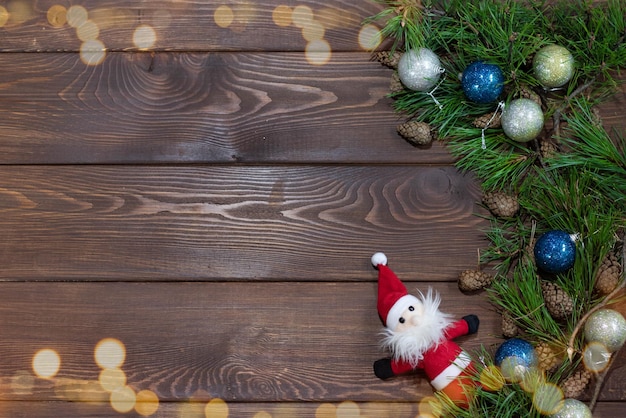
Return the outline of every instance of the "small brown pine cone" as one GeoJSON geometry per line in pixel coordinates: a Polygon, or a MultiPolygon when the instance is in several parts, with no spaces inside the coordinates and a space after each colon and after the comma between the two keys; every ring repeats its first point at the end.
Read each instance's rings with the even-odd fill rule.
{"type": "Polygon", "coordinates": [[[392,75],[390,83],[390,91],[393,95],[393,93],[398,93],[404,90],[404,86],[401,81],[398,73],[394,72],[392,75]]]}
{"type": "Polygon", "coordinates": [[[432,142],[433,138],[430,126],[426,123],[417,121],[409,121],[398,126],[397,131],[401,136],[414,145],[426,145],[432,142]]]}
{"type": "Polygon", "coordinates": [[[573,302],[570,296],[556,284],[551,282],[543,281],[541,283],[542,291],[546,308],[553,318],[558,320],[565,319],[570,316],[573,310],[573,302]]]}
{"type": "Polygon", "coordinates": [[[553,371],[562,363],[563,359],[563,351],[559,352],[559,350],[546,342],[539,342],[535,348],[536,353],[538,361],[538,366],[540,369],[548,372],[553,371]]]}
{"type": "Polygon", "coordinates": [[[529,99],[533,101],[541,106],[542,104],[541,97],[528,86],[526,85],[522,85],[520,91],[520,98],[525,98],[529,99]]]}
{"type": "Polygon", "coordinates": [[[402,53],[396,50],[392,53],[389,51],[379,51],[374,53],[373,56],[374,59],[387,67],[397,69],[398,63],[402,55],[402,53]]]}
{"type": "Polygon", "coordinates": [[[498,191],[484,193],[482,201],[495,216],[507,218],[512,217],[519,211],[519,204],[517,196],[498,191]]]}
{"type": "Polygon", "coordinates": [[[478,128],[484,129],[487,128],[497,128],[501,127],[501,113],[497,113],[495,114],[495,116],[493,112],[482,115],[473,121],[473,125],[478,128]]]}
{"type": "Polygon", "coordinates": [[[580,397],[584,392],[591,381],[593,376],[592,373],[584,368],[579,368],[571,375],[567,378],[561,383],[561,387],[564,393],[564,398],[571,398],[576,399],[580,397]]]}
{"type": "Polygon", "coordinates": [[[622,266],[618,260],[615,252],[610,252],[604,259],[600,267],[596,276],[595,289],[601,295],[608,295],[617,287],[621,278],[622,266]]]}
{"type": "Polygon", "coordinates": [[[545,158],[551,158],[555,156],[558,150],[557,146],[552,142],[548,140],[542,140],[540,144],[540,152],[542,157],[545,158]]]}
{"type": "Polygon", "coordinates": [[[514,321],[508,312],[504,312],[502,315],[502,333],[504,337],[509,338],[516,337],[519,333],[519,329],[514,321]]]}
{"type": "Polygon", "coordinates": [[[459,274],[458,281],[458,285],[461,291],[466,292],[470,292],[479,290],[484,288],[490,285],[493,279],[491,275],[480,271],[474,270],[464,270],[459,274]]]}

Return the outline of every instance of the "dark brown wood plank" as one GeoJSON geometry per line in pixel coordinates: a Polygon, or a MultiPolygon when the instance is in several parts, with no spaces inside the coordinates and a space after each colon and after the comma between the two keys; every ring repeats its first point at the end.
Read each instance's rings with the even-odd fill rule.
{"type": "Polygon", "coordinates": [[[233,2],[213,1],[193,2],[169,0],[153,0],[148,2],[139,0],[120,1],[116,0],[84,0],[78,4],[53,0],[9,2],[5,6],[10,13],[8,22],[0,30],[3,41],[0,45],[0,51],[78,51],[83,39],[98,39],[109,50],[142,49],[146,44],[134,42],[136,29],[145,24],[154,30],[154,43],[146,45],[152,50],[202,50],[207,51],[230,50],[302,51],[307,47],[308,39],[321,39],[329,44],[333,50],[360,50],[359,33],[363,20],[381,10],[381,6],[373,1],[336,0],[329,2],[320,0],[288,1],[241,1],[233,2]],[[69,9],[71,5],[83,7],[83,14],[70,12],[70,21],[64,24],[58,17],[50,23],[47,16],[51,6],[60,4],[69,9]],[[76,26],[84,24],[88,19],[98,31],[82,29],[84,35],[79,36],[76,26]],[[273,16],[279,4],[290,8],[275,21],[273,16]],[[276,24],[286,19],[287,26],[276,24]]]}
{"type": "Polygon", "coordinates": [[[427,150],[414,148],[396,134],[396,126],[402,119],[394,113],[387,95],[391,70],[371,61],[368,53],[336,53],[330,64],[320,67],[309,65],[300,53],[261,54],[257,53],[189,53],[110,53],[102,64],[94,67],[86,66],[76,53],[56,54],[0,54],[0,74],[4,75],[0,89],[0,164],[79,163],[141,163],[266,162],[373,163],[404,162],[450,163],[453,159],[440,143],[427,150]]]}
{"type": "Polygon", "coordinates": [[[424,166],[208,166],[2,166],[0,170],[0,229],[3,235],[0,251],[1,278],[14,280],[99,279],[128,280],[375,280],[368,259],[374,251],[387,251],[394,268],[407,280],[454,280],[459,271],[475,265],[477,249],[485,243],[480,231],[485,221],[474,215],[480,208],[475,204],[480,192],[472,178],[450,167],[424,166]]]}
{"type": "MultiPolygon", "coordinates": [[[[420,412],[418,403],[405,403],[376,401],[372,402],[357,402],[347,401],[334,403],[307,403],[299,402],[277,403],[226,403],[228,416],[250,418],[327,418],[359,416],[366,418],[415,418],[420,412]]],[[[14,418],[53,418],[75,416],[86,418],[110,418],[114,412],[109,403],[105,402],[0,402],[0,411],[14,418]]],[[[196,418],[206,418],[205,410],[208,402],[186,402],[184,403],[164,403],[158,404],[156,413],[147,416],[154,418],[169,418],[173,417],[196,418]]],[[[626,404],[613,402],[601,402],[596,407],[593,414],[594,418],[612,418],[621,417],[626,414],[626,404]]],[[[123,416],[142,416],[131,412],[123,416]]]]}
{"type": "MultiPolygon", "coordinates": [[[[420,374],[383,381],[373,376],[372,363],[387,354],[379,348],[381,325],[376,310],[376,283],[370,283],[73,283],[30,283],[0,282],[0,399],[18,401],[75,400],[78,393],[86,400],[102,400],[103,389],[95,384],[102,369],[94,361],[95,346],[104,338],[115,338],[124,346],[126,355],[121,368],[134,391],[151,390],[164,402],[208,401],[214,397],[229,402],[285,402],[294,401],[327,402],[386,400],[416,402],[432,393],[427,379],[420,374]],[[45,348],[55,350],[60,358],[60,371],[50,380],[34,376],[32,361],[38,351],[45,348]]],[[[444,296],[441,309],[458,317],[475,312],[482,320],[479,334],[458,339],[468,351],[496,341],[500,322],[483,295],[465,296],[457,289],[455,283],[419,283],[422,290],[431,285],[444,296]]],[[[412,292],[419,284],[409,284],[412,292]]]]}

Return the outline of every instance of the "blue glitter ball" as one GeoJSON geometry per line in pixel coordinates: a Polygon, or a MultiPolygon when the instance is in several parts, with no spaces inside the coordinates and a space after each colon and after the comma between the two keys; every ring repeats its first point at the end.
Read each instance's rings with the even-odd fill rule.
{"type": "Polygon", "coordinates": [[[516,357],[519,362],[517,363],[529,367],[533,367],[537,365],[537,358],[532,344],[525,340],[518,338],[511,338],[500,345],[495,354],[495,363],[497,366],[501,366],[504,360],[511,357],[516,357]]]}
{"type": "Polygon", "coordinates": [[[498,99],[504,87],[504,80],[503,73],[497,65],[485,63],[480,60],[469,65],[462,74],[462,87],[467,98],[472,101],[478,103],[491,103],[498,99]]]}
{"type": "Polygon", "coordinates": [[[575,243],[571,236],[567,232],[559,230],[554,230],[544,233],[537,241],[534,248],[535,261],[538,267],[545,272],[555,274],[564,272],[568,270],[573,266],[576,256],[576,248],[575,243]]]}

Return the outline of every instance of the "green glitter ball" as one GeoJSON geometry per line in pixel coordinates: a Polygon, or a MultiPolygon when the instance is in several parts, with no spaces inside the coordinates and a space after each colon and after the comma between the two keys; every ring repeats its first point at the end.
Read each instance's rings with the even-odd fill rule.
{"type": "Polygon", "coordinates": [[[587,342],[597,341],[605,345],[609,352],[616,352],[626,341],[626,319],[617,311],[610,309],[600,309],[592,314],[586,321],[584,331],[587,342]]]}
{"type": "Polygon", "coordinates": [[[571,53],[564,47],[552,44],[541,48],[536,54],[533,60],[533,66],[535,75],[540,83],[547,88],[556,88],[565,85],[572,77],[574,73],[574,59],[571,53]]]}

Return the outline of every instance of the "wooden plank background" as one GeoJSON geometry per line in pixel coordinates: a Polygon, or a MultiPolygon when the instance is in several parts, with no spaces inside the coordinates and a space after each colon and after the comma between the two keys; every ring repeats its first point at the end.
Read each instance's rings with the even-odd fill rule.
{"type": "MultiPolygon", "coordinates": [[[[375,1],[145,1],[85,0],[81,2],[14,0],[0,4],[0,415],[15,417],[104,417],[121,415],[97,381],[101,371],[94,359],[96,346],[104,337],[118,340],[127,353],[120,370],[134,392],[149,390],[159,398],[156,413],[134,408],[126,416],[202,417],[225,406],[234,417],[357,416],[380,417],[416,417],[420,401],[433,393],[422,374],[383,382],[374,377],[371,362],[384,355],[378,345],[380,325],[376,312],[376,273],[368,262],[373,251],[385,250],[395,271],[411,289],[432,287],[443,294],[443,309],[459,317],[474,312],[481,317],[480,333],[460,340],[469,350],[499,343],[499,318],[483,295],[460,294],[454,280],[460,270],[476,267],[477,251],[484,246],[479,186],[471,174],[454,169],[454,160],[440,143],[425,149],[413,148],[394,133],[399,120],[386,96],[392,71],[373,61],[358,42],[363,20],[381,9],[375,1]],[[35,376],[32,363],[37,351],[48,348],[59,354],[60,370],[52,379],[35,376]],[[81,50],[84,40],[99,41],[107,49],[101,63],[89,66],[81,50]],[[314,62],[327,47],[330,59],[323,64],[314,62]],[[144,47],[145,33],[155,33],[154,43],[144,47]],[[55,5],[66,7],[67,15],[52,13],[55,5]]],[[[626,411],[625,361],[620,357],[607,381],[595,417],[617,417],[626,411]]],[[[623,129],[624,90],[600,110],[608,127],[623,129]]]]}

